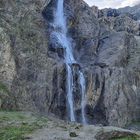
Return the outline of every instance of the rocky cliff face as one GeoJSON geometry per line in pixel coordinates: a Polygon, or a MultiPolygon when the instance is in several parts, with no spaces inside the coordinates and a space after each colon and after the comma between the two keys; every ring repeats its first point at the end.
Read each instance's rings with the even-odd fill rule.
{"type": "MultiPolygon", "coordinates": [[[[0,54],[1,52],[0,61],[1,65],[0,66],[0,72],[1,92],[5,95],[2,98],[1,104],[2,108],[16,108],[14,107],[25,109],[34,108],[38,108],[43,109],[41,105],[47,103],[43,101],[46,97],[44,98],[45,95],[37,96],[43,92],[44,94],[46,90],[46,78],[44,75],[48,72],[51,67],[51,60],[46,56],[47,52],[47,40],[45,35],[45,31],[44,20],[41,15],[42,10],[45,5],[45,1],[34,1],[36,2],[30,1],[20,1],[10,0],[9,2],[1,1],[0,4],[0,8],[1,12],[0,17],[1,22],[0,25],[0,29],[1,33],[0,38],[1,38],[0,45],[0,54]],[[41,82],[44,78],[44,81],[41,85],[41,82]],[[9,99],[11,100],[6,100],[9,99]]],[[[50,1],[46,1],[46,3],[50,1]]],[[[50,79],[52,78],[47,78],[50,79]]]]}
{"type": "Polygon", "coordinates": [[[128,13],[132,15],[133,15],[134,18],[138,20],[140,20],[140,2],[139,4],[133,7],[128,7],[130,6],[127,7],[118,9],[118,11],[122,14],[126,13],[127,14],[128,13]]]}
{"type": "Polygon", "coordinates": [[[109,9],[107,12],[97,10],[93,7],[93,11],[98,17],[100,25],[100,37],[98,53],[97,60],[97,64],[101,67],[105,77],[104,99],[103,103],[105,107],[106,116],[109,123],[110,124],[120,125],[118,126],[124,125],[129,122],[139,119],[139,110],[140,110],[138,101],[140,96],[139,93],[139,69],[140,71],[139,62],[139,56],[136,54],[139,54],[139,36],[140,28],[139,30],[140,25],[138,21],[128,14],[123,13],[119,15],[116,10],[109,9]],[[136,83],[133,81],[137,81],[136,83]],[[135,84],[138,83],[138,85],[135,84]]]}
{"type": "MultiPolygon", "coordinates": [[[[127,14],[120,14],[115,16],[112,13],[108,16],[106,12],[100,11],[96,8],[91,8],[81,0],[65,0],[65,15],[67,19],[68,35],[72,37],[72,47],[74,51],[74,55],[79,64],[74,66],[75,70],[80,68],[84,73],[86,81],[86,92],[87,96],[86,115],[89,123],[101,123],[105,125],[125,126],[127,124],[133,121],[140,121],[140,38],[140,23],[127,14]]],[[[48,1],[43,0],[34,2],[29,0],[24,2],[11,0],[10,3],[0,2],[0,6],[2,11],[0,15],[2,20],[0,28],[1,35],[0,36],[0,86],[1,108],[15,108],[29,110],[35,110],[44,113],[53,113],[63,119],[67,119],[66,86],[66,67],[63,61],[64,51],[62,48],[53,48],[54,45],[59,45],[52,42],[50,35],[53,29],[52,25],[51,25],[54,18],[53,14],[56,8],[56,0],[48,1]]],[[[75,110],[77,116],[80,116],[80,109],[79,105],[80,101],[79,88],[77,83],[74,93],[77,104],[77,108],[75,110]]],[[[78,81],[75,75],[75,81],[78,81]]]]}
{"type": "MultiPolygon", "coordinates": [[[[101,123],[106,124],[123,126],[128,123],[139,119],[139,93],[139,70],[138,66],[139,62],[139,44],[137,41],[139,37],[139,23],[132,18],[128,15],[121,14],[116,16],[102,16],[98,16],[97,12],[100,14],[103,11],[99,11],[96,7],[93,11],[93,8],[89,8],[83,1],[78,1],[76,2],[71,0],[65,2],[65,13],[68,19],[68,23],[69,34],[73,39],[73,46],[76,59],[80,64],[80,67],[84,70],[86,77],[86,82],[87,94],[88,100],[86,108],[88,118],[90,123],[101,123]],[[130,80],[128,75],[132,75],[131,76],[130,80]],[[133,56],[135,52],[137,55],[133,56]],[[136,71],[134,71],[134,66],[135,68],[136,71]],[[137,81],[136,83],[133,81],[137,81]]],[[[50,22],[50,17],[48,18],[47,14],[47,10],[55,5],[55,1],[52,2],[44,11],[45,18],[50,22]]],[[[77,108],[76,112],[78,113],[79,109],[77,108]]],[[[56,51],[59,56],[60,52],[56,51]]],[[[78,99],[78,95],[76,99],[78,99]]]]}

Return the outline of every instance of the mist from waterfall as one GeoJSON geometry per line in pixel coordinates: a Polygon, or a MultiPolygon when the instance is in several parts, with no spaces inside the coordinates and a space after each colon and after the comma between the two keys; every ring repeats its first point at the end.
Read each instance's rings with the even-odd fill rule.
{"type": "MultiPolygon", "coordinates": [[[[54,21],[54,26],[55,30],[52,34],[57,40],[59,42],[60,46],[64,48],[65,52],[64,57],[66,65],[67,71],[67,98],[69,115],[70,121],[76,121],[76,116],[75,114],[73,92],[74,85],[72,65],[76,63],[76,60],[74,59],[73,52],[71,45],[71,37],[70,39],[67,35],[67,32],[66,19],[64,15],[64,0],[57,0],[57,7],[55,12],[54,21]]],[[[79,75],[81,91],[82,94],[81,105],[82,122],[85,124],[86,123],[85,112],[85,81],[83,73],[79,71],[79,75]]]]}

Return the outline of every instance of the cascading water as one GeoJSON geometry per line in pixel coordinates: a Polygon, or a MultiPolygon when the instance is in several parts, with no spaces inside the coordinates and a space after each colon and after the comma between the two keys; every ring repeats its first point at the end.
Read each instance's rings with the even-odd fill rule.
{"type": "Polygon", "coordinates": [[[80,79],[81,91],[82,97],[81,106],[82,110],[81,108],[82,118],[82,122],[83,124],[87,124],[86,118],[85,115],[85,110],[86,100],[86,96],[85,92],[86,94],[85,83],[85,79],[83,74],[80,70],[79,72],[80,74],[80,79]]]}
{"type": "Polygon", "coordinates": [[[70,119],[71,121],[75,121],[74,107],[73,98],[73,93],[72,95],[73,91],[73,79],[72,70],[70,64],[66,64],[67,66],[67,76],[68,74],[67,79],[67,90],[68,94],[67,92],[67,97],[69,105],[70,113],[70,119]]]}
{"type": "Polygon", "coordinates": [[[63,6],[64,0],[58,0],[56,13],[55,16],[54,25],[56,29],[59,28],[59,30],[56,30],[53,34],[58,40],[60,44],[61,44],[64,49],[65,47],[65,61],[67,69],[67,98],[69,106],[70,118],[71,121],[75,121],[74,107],[73,98],[73,79],[71,66],[74,62],[75,64],[75,59],[74,59],[71,46],[70,46],[71,44],[68,37],[67,38],[67,34],[66,21],[64,15],[64,8],[63,6]]]}
{"type": "MultiPolygon", "coordinates": [[[[65,51],[65,55],[64,57],[66,65],[67,71],[67,99],[69,107],[69,113],[70,121],[76,121],[75,113],[74,108],[73,90],[74,83],[73,78],[72,64],[75,64],[76,62],[75,58],[74,60],[73,52],[71,46],[71,42],[69,37],[67,37],[67,33],[66,20],[64,14],[64,0],[58,0],[57,2],[57,6],[55,14],[54,21],[53,25],[55,30],[52,34],[53,37],[57,39],[58,43],[63,47],[65,51]]],[[[79,75],[81,90],[82,96],[81,107],[82,121],[85,125],[86,121],[85,114],[85,81],[83,73],[79,71],[79,75]]]]}

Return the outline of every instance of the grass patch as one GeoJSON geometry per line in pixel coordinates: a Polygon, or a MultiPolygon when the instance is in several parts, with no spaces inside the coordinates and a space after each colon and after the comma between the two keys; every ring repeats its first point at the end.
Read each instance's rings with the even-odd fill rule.
{"type": "Polygon", "coordinates": [[[20,125],[22,126],[7,126],[3,129],[1,130],[0,134],[1,138],[0,139],[3,140],[20,140],[24,139],[24,134],[29,133],[31,133],[36,127],[32,125],[28,126],[28,125],[23,126],[25,125],[20,125]]]}
{"type": "Polygon", "coordinates": [[[30,115],[32,114],[28,114],[28,116],[26,112],[26,114],[23,112],[9,111],[2,111],[1,109],[0,114],[0,122],[4,122],[15,121],[20,121],[33,120],[34,118],[34,117],[30,115]]]}
{"type": "Polygon", "coordinates": [[[128,125],[140,125],[140,121],[134,121],[130,124],[128,125]]]}
{"type": "Polygon", "coordinates": [[[39,129],[47,125],[47,118],[34,116],[30,113],[20,112],[12,112],[0,111],[0,140],[23,140],[25,135],[32,133],[34,130],[39,129]]]}
{"type": "Polygon", "coordinates": [[[123,137],[110,139],[113,140],[140,140],[140,138],[136,137],[131,137],[127,136],[129,137],[123,137]]]}

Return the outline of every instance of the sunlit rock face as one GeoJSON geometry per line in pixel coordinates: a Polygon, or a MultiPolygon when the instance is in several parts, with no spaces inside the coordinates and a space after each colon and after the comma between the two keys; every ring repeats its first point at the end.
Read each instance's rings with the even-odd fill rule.
{"type": "MultiPolygon", "coordinates": [[[[139,29],[140,25],[138,21],[129,14],[117,14],[112,14],[108,16],[95,7],[90,8],[86,3],[81,0],[64,0],[64,14],[66,19],[67,31],[67,36],[71,38],[71,46],[73,51],[73,55],[77,63],[73,63],[74,87],[74,98],[75,106],[74,110],[76,115],[76,121],[81,122],[81,98],[80,89],[79,70],[83,72],[85,78],[86,94],[85,116],[88,124],[97,124],[120,126],[124,126],[134,121],[140,121],[140,38],[139,29]]],[[[5,108],[17,108],[23,110],[31,110],[43,113],[44,114],[53,113],[57,117],[68,120],[67,87],[67,68],[64,60],[65,50],[61,45],[53,41],[50,35],[54,30],[53,22],[54,20],[54,14],[56,11],[56,0],[46,1],[41,0],[32,3],[29,1],[19,2],[12,0],[12,3],[0,2],[0,7],[11,10],[9,12],[3,11],[2,16],[7,22],[7,17],[9,21],[6,25],[5,22],[0,22],[1,27],[0,28],[0,47],[0,82],[4,84],[8,89],[9,93],[8,97],[2,96],[1,106],[5,108]]],[[[60,27],[56,29],[60,32],[60,27]]]]}

